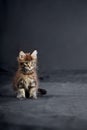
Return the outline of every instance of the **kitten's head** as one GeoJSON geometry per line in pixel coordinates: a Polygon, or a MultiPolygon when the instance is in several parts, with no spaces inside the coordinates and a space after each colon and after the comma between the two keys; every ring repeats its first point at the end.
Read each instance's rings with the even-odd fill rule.
{"type": "Polygon", "coordinates": [[[19,64],[19,68],[22,72],[26,74],[30,73],[34,70],[36,69],[37,65],[37,50],[34,50],[31,54],[29,53],[25,53],[22,51],[19,52],[19,55],[17,59],[19,64]]]}

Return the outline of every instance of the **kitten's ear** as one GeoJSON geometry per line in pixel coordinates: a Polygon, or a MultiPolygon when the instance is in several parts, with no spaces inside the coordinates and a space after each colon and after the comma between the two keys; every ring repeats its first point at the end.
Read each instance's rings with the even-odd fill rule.
{"type": "Polygon", "coordinates": [[[31,55],[34,59],[37,59],[37,52],[38,54],[37,50],[34,50],[31,55]]]}
{"type": "Polygon", "coordinates": [[[22,51],[20,51],[19,54],[19,59],[23,59],[24,58],[26,54],[22,51]]]}

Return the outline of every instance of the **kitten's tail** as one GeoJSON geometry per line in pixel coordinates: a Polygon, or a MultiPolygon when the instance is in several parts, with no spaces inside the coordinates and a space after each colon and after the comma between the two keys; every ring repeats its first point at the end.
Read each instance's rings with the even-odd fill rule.
{"type": "Polygon", "coordinates": [[[47,94],[47,91],[45,89],[39,88],[38,89],[38,93],[39,95],[43,95],[47,94]]]}

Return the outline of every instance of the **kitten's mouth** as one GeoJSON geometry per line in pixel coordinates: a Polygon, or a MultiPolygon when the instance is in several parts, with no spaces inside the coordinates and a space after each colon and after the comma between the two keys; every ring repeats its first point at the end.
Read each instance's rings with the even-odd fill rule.
{"type": "Polygon", "coordinates": [[[27,73],[31,73],[33,69],[32,68],[24,67],[23,69],[22,67],[22,72],[27,73]]]}

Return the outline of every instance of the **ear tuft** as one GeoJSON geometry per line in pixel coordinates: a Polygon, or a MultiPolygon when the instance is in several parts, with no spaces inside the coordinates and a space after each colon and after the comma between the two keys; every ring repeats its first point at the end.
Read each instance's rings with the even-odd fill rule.
{"type": "Polygon", "coordinates": [[[37,52],[38,54],[37,50],[34,50],[31,55],[34,59],[37,59],[37,52]]]}
{"type": "Polygon", "coordinates": [[[22,51],[20,51],[19,54],[19,59],[23,59],[25,57],[25,53],[22,51]]]}

